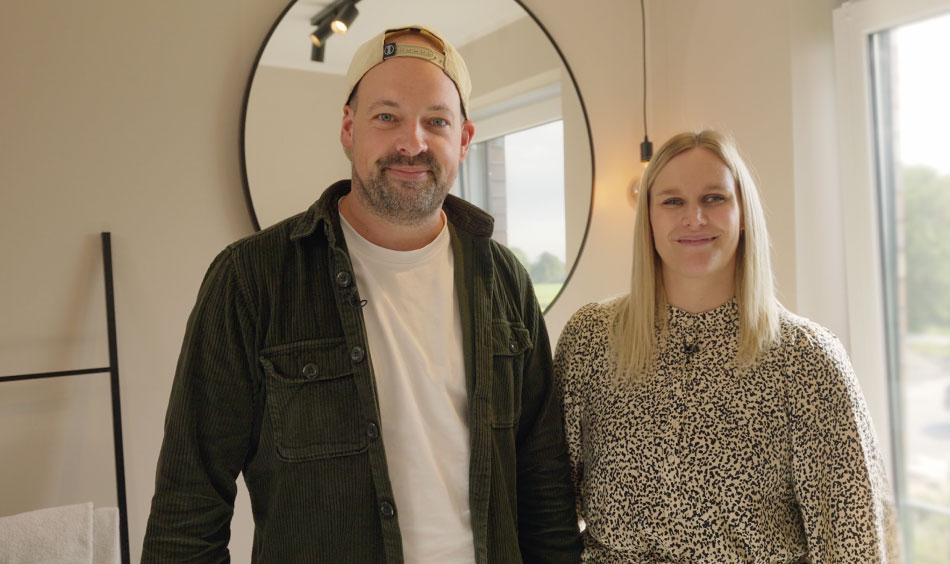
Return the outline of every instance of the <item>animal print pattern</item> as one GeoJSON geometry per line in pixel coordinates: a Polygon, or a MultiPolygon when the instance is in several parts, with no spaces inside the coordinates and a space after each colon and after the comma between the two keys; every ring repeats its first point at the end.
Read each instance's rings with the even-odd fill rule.
{"type": "Polygon", "coordinates": [[[618,378],[608,333],[622,300],[615,300],[586,306],[575,313],[563,331],[557,347],[555,373],[559,383],[579,516],[586,522],[583,562],[603,564],[712,562],[719,563],[866,563],[899,561],[898,533],[891,495],[868,412],[848,358],[840,342],[825,328],[781,309],[781,345],[766,352],[750,366],[737,367],[739,308],[733,299],[711,312],[695,315],[670,307],[658,324],[659,354],[645,378],[636,383],[618,378]]]}

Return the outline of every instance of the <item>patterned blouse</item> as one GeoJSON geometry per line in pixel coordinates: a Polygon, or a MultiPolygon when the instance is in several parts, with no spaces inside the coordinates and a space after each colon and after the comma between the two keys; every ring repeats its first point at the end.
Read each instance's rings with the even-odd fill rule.
{"type": "Polygon", "coordinates": [[[713,311],[695,315],[668,306],[668,334],[659,345],[657,359],[642,384],[619,381],[607,336],[621,299],[582,307],[569,321],[558,342],[555,373],[562,391],[566,431],[579,515],[587,524],[583,562],[603,564],[712,562],[721,563],[867,563],[900,561],[896,518],[870,418],[848,358],[840,342],[825,328],[781,309],[781,345],[764,354],[752,367],[736,368],[738,307],[733,299],[713,311]]]}

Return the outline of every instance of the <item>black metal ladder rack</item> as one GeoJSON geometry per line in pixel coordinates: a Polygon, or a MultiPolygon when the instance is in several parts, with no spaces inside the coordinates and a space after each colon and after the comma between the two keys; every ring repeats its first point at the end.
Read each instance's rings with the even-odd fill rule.
{"type": "Polygon", "coordinates": [[[113,281],[111,242],[111,234],[107,232],[101,232],[109,348],[109,366],[105,367],[30,374],[0,377],[0,382],[62,377],[76,375],[106,373],[110,374],[115,468],[118,504],[121,559],[123,564],[130,564],[129,538],[121,415],[115,309],[113,281]]]}

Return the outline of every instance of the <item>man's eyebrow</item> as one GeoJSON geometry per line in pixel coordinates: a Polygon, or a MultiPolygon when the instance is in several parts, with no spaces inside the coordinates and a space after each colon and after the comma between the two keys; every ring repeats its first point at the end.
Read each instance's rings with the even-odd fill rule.
{"type": "MultiPolygon", "coordinates": [[[[381,99],[375,101],[368,106],[368,110],[372,111],[381,107],[397,109],[401,107],[398,102],[388,99],[381,99]]],[[[448,105],[439,103],[428,106],[426,109],[427,112],[451,113],[452,109],[448,105]]]]}
{"type": "Polygon", "coordinates": [[[380,106],[387,107],[397,108],[400,106],[397,102],[387,99],[381,99],[374,102],[368,106],[368,109],[375,109],[380,106]]]}

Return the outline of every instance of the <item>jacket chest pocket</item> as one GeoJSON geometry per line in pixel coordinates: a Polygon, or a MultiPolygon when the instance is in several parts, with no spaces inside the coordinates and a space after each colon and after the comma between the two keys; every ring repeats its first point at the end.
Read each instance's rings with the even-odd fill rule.
{"type": "Polygon", "coordinates": [[[266,407],[273,426],[277,453],[281,460],[299,462],[352,454],[365,450],[368,446],[365,434],[360,432],[362,419],[358,394],[348,351],[344,339],[304,341],[271,347],[261,351],[260,361],[266,375],[266,407]]]}
{"type": "Polygon", "coordinates": [[[492,413],[492,426],[498,428],[506,428],[513,427],[520,416],[521,411],[522,373],[524,357],[532,346],[529,331],[519,323],[512,323],[505,321],[495,321],[492,325],[492,360],[493,364],[491,401],[492,413]]]}

